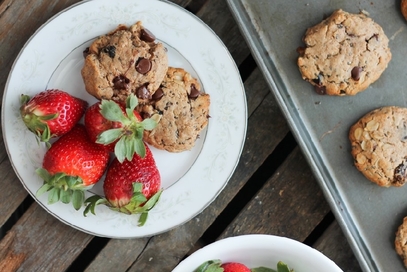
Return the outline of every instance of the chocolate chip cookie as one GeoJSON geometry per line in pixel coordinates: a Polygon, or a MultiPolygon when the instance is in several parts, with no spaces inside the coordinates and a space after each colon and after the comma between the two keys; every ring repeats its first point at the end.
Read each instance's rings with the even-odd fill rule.
{"type": "Polygon", "coordinates": [[[340,96],[349,95],[354,95],[366,89],[367,87],[378,79],[387,67],[392,56],[388,45],[389,41],[382,28],[364,13],[353,14],[340,10],[336,10],[327,18],[320,23],[306,30],[303,40],[306,46],[297,48],[299,55],[297,62],[302,78],[312,84],[318,94],[323,94],[340,96]]]}
{"type": "Polygon", "coordinates": [[[166,49],[162,43],[156,42],[156,38],[152,33],[142,26],[142,22],[138,22],[130,27],[124,25],[120,25],[113,31],[96,39],[84,53],[85,58],[85,62],[81,72],[87,92],[99,99],[110,99],[118,101],[124,101],[131,92],[136,95],[141,103],[151,98],[154,93],[158,88],[166,73],[168,68],[168,60],[166,49]]]}
{"type": "Polygon", "coordinates": [[[354,158],[354,163],[358,170],[362,172],[369,180],[381,186],[386,187],[392,186],[399,187],[406,183],[407,175],[407,108],[392,106],[388,106],[373,110],[364,116],[352,126],[349,132],[349,137],[352,149],[351,152],[354,158]]]}
{"type": "Polygon", "coordinates": [[[170,152],[180,152],[192,149],[200,133],[208,124],[210,101],[210,96],[202,91],[198,80],[192,77],[188,72],[181,68],[177,68],[169,67],[166,75],[160,87],[155,93],[149,103],[137,107],[143,117],[151,117],[159,121],[155,129],[144,132],[144,140],[149,144],[159,149],[166,150],[170,152]]]}
{"type": "Polygon", "coordinates": [[[395,243],[394,242],[396,253],[400,256],[406,268],[407,266],[407,217],[404,217],[402,224],[399,226],[396,232],[395,243]]]}
{"type": "Polygon", "coordinates": [[[402,0],[401,2],[401,6],[400,6],[402,14],[407,21],[407,0],[402,0]]]}

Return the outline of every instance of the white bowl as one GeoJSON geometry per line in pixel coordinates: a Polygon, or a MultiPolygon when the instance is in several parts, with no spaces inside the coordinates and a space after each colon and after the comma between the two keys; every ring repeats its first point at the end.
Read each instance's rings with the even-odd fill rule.
{"type": "Polygon", "coordinates": [[[203,248],[196,251],[180,263],[172,272],[192,272],[201,264],[209,260],[220,259],[222,263],[229,262],[240,262],[251,268],[263,266],[276,269],[278,261],[282,261],[288,265],[290,269],[294,269],[295,272],[343,272],[335,263],[320,252],[315,249],[297,241],[288,238],[270,235],[265,235],[251,234],[222,239],[208,245],[203,248]]]}

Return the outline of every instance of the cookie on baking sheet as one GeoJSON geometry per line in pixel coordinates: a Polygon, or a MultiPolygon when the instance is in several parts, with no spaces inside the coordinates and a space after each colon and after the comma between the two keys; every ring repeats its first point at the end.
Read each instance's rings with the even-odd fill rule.
{"type": "Polygon", "coordinates": [[[392,106],[387,106],[372,111],[364,116],[352,126],[349,132],[349,139],[351,143],[351,152],[354,158],[355,166],[371,181],[381,186],[386,187],[392,186],[399,187],[405,184],[407,180],[407,108],[392,106]]]}
{"type": "Polygon", "coordinates": [[[405,266],[406,268],[407,266],[407,217],[404,217],[402,223],[398,228],[396,232],[394,245],[397,253],[401,258],[402,259],[405,266]]]}
{"type": "Polygon", "coordinates": [[[402,14],[407,21],[407,0],[402,0],[401,2],[401,6],[400,6],[402,14]]]}
{"type": "Polygon", "coordinates": [[[306,46],[298,48],[299,56],[297,62],[303,79],[309,82],[314,86],[317,93],[322,94],[341,96],[348,95],[354,95],[366,89],[367,87],[378,79],[386,68],[392,56],[388,45],[389,41],[382,28],[370,18],[366,15],[362,13],[356,14],[349,13],[342,10],[335,10],[332,15],[318,24],[306,30],[303,40],[306,46]]]}
{"type": "Polygon", "coordinates": [[[161,86],[153,96],[151,101],[145,105],[142,105],[137,108],[143,117],[154,117],[159,120],[155,129],[144,132],[144,140],[149,144],[159,149],[166,150],[170,152],[179,152],[189,150],[194,146],[199,134],[208,124],[210,101],[210,95],[201,91],[200,83],[182,68],[177,68],[169,67],[166,76],[161,84],[161,86]]]}
{"type": "Polygon", "coordinates": [[[124,25],[120,25],[113,31],[96,39],[84,54],[85,58],[85,62],[81,72],[87,92],[99,99],[110,99],[118,101],[124,101],[131,92],[138,97],[140,103],[151,98],[155,91],[157,90],[167,71],[168,65],[168,59],[166,49],[163,44],[155,41],[155,36],[149,31],[143,27],[140,21],[129,27],[124,25]]]}

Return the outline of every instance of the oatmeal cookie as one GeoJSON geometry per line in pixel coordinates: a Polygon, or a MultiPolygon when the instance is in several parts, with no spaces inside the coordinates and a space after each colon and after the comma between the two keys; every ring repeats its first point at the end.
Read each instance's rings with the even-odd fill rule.
{"type": "Polygon", "coordinates": [[[298,48],[299,56],[297,62],[303,79],[309,82],[314,86],[317,93],[322,94],[341,96],[348,95],[354,95],[364,90],[371,84],[376,81],[387,67],[392,56],[388,45],[389,41],[382,28],[364,13],[353,14],[340,10],[336,10],[329,17],[318,24],[306,30],[303,40],[306,46],[298,48]]]}
{"type": "Polygon", "coordinates": [[[161,86],[153,96],[150,102],[137,108],[143,117],[154,117],[159,120],[155,129],[144,132],[144,140],[149,144],[159,149],[166,150],[170,152],[179,152],[192,149],[200,133],[208,124],[210,100],[209,94],[203,93],[198,81],[182,68],[177,68],[169,67],[166,76],[161,84],[161,86]]]}
{"type": "Polygon", "coordinates": [[[136,95],[141,103],[151,98],[154,93],[158,88],[165,75],[168,68],[168,60],[166,49],[163,44],[155,41],[155,36],[142,26],[142,22],[138,22],[130,27],[124,25],[120,25],[113,31],[96,39],[84,54],[85,58],[85,62],[81,72],[84,82],[86,91],[98,99],[104,99],[120,101],[124,101],[131,92],[136,95]]]}
{"type": "Polygon", "coordinates": [[[352,126],[349,132],[349,139],[352,147],[351,151],[356,168],[364,174],[366,178],[380,186],[387,187],[391,186],[400,187],[406,183],[407,173],[407,108],[392,106],[387,106],[372,111],[364,116],[352,126]]]}
{"type": "Polygon", "coordinates": [[[402,14],[407,21],[407,0],[402,0],[401,3],[401,8],[400,6],[402,14]]]}
{"type": "Polygon", "coordinates": [[[407,266],[407,217],[404,217],[402,224],[399,226],[396,232],[395,243],[394,242],[395,249],[397,253],[401,258],[402,259],[405,266],[406,268],[407,266]]]}

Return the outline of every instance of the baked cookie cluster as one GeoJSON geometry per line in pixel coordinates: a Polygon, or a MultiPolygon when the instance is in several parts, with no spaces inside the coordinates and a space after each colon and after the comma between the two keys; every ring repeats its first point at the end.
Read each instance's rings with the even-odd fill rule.
{"type": "Polygon", "coordinates": [[[201,131],[207,126],[209,117],[210,99],[209,94],[204,93],[197,79],[192,77],[190,73],[181,68],[168,67],[168,61],[167,50],[161,42],[157,42],[155,35],[143,26],[140,21],[129,27],[121,24],[113,31],[97,38],[84,52],[85,61],[81,73],[85,86],[86,91],[97,99],[113,100],[124,103],[130,94],[134,94],[138,99],[139,105],[138,109],[144,118],[154,116],[158,123],[154,130],[144,132],[143,140],[156,148],[166,150],[170,152],[180,152],[192,149],[201,131]]]}
{"type": "MultiPolygon", "coordinates": [[[[353,14],[340,9],[335,11],[328,17],[318,24],[307,29],[303,38],[305,46],[297,48],[298,55],[297,64],[303,79],[313,85],[317,94],[324,94],[334,96],[348,96],[355,95],[365,90],[383,74],[392,58],[388,39],[381,26],[376,23],[365,13],[353,14]]],[[[348,133],[354,165],[368,180],[381,187],[401,187],[407,183],[407,107],[391,105],[374,109],[358,119],[350,128],[348,133]]],[[[405,266],[407,267],[407,215],[396,231],[394,243],[396,253],[400,256],[405,266]]],[[[400,10],[407,21],[407,0],[401,0],[400,5],[400,10]]]]}
{"type": "Polygon", "coordinates": [[[369,17],[363,13],[355,14],[349,13],[342,10],[336,10],[327,18],[320,23],[307,29],[303,39],[305,46],[298,48],[299,55],[297,63],[303,79],[312,84],[318,94],[323,94],[339,96],[354,95],[364,90],[379,78],[386,68],[392,57],[390,50],[388,46],[389,41],[382,28],[369,17]]]}

